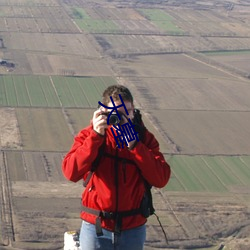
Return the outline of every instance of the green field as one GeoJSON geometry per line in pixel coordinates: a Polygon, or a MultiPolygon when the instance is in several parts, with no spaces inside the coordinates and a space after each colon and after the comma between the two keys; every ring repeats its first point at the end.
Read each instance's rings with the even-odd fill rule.
{"type": "Polygon", "coordinates": [[[162,10],[156,9],[139,9],[139,12],[143,15],[149,20],[153,23],[159,28],[165,31],[177,34],[182,34],[183,32],[183,30],[178,27],[175,23],[175,22],[174,18],[162,10]]]}
{"type": "Polygon", "coordinates": [[[166,188],[167,190],[172,191],[204,192],[228,192],[236,188],[241,188],[248,187],[250,182],[250,156],[178,156],[170,156],[172,157],[165,156],[170,165],[172,170],[172,175],[169,183],[166,188]]]}
{"type": "Polygon", "coordinates": [[[0,76],[0,107],[71,107],[75,107],[79,108],[84,107],[97,107],[97,103],[100,99],[103,90],[108,86],[116,83],[115,79],[111,77],[73,77],[51,76],[53,77],[45,76],[8,76],[0,76]]]}
{"type": "Polygon", "coordinates": [[[242,55],[250,54],[250,50],[241,50],[229,51],[224,50],[220,51],[206,51],[201,53],[207,56],[221,56],[219,55],[227,56],[242,55]]]}
{"type": "Polygon", "coordinates": [[[173,19],[172,16],[168,15],[165,11],[157,9],[139,9],[140,12],[148,19],[152,21],[163,21],[161,20],[167,21],[171,21],[172,23],[173,19]]]}
{"type": "Polygon", "coordinates": [[[99,32],[115,32],[119,30],[119,27],[111,20],[100,20],[88,19],[84,20],[80,19],[76,19],[75,21],[80,29],[90,32],[94,32],[92,33],[99,32]]]}
{"type": "Polygon", "coordinates": [[[72,14],[74,20],[80,29],[82,29],[82,30],[95,33],[96,32],[114,32],[118,30],[119,30],[119,28],[112,20],[108,20],[94,19],[90,16],[87,13],[84,9],[76,7],[75,7],[71,9],[71,16],[72,14]]]}

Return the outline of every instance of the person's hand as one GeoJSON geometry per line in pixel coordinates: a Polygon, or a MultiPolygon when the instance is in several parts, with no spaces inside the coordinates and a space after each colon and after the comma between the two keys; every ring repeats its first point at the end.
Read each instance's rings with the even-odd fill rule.
{"type": "Polygon", "coordinates": [[[137,141],[136,138],[135,140],[128,142],[128,147],[129,149],[133,149],[137,141]]]}
{"type": "MultiPolygon", "coordinates": [[[[129,149],[133,149],[136,144],[137,141],[136,138],[134,140],[130,141],[128,141],[128,140],[124,138],[126,141],[127,146],[129,149]]],[[[121,125],[122,125],[129,122],[129,118],[126,114],[122,113],[122,118],[120,124],[121,125]]]]}
{"type": "Polygon", "coordinates": [[[95,111],[93,115],[93,128],[98,134],[103,135],[105,134],[105,130],[106,130],[108,126],[107,123],[107,117],[106,115],[102,115],[103,112],[105,112],[102,107],[101,108],[95,111]]]}

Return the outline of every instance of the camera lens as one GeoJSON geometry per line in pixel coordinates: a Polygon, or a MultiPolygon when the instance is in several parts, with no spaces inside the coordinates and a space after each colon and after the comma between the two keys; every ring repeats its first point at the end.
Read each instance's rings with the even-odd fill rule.
{"type": "Polygon", "coordinates": [[[119,118],[117,114],[111,114],[109,120],[109,124],[111,125],[115,125],[119,123],[120,122],[119,118]]]}

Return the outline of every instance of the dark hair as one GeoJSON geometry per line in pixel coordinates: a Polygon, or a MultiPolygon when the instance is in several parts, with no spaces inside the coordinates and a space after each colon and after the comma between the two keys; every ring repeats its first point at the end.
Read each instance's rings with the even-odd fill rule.
{"type": "Polygon", "coordinates": [[[122,98],[123,101],[128,101],[132,103],[133,105],[133,97],[131,93],[128,88],[122,85],[111,85],[105,90],[104,91],[102,97],[102,103],[106,105],[110,102],[110,97],[111,95],[114,101],[120,100],[119,95],[120,94],[122,98]]]}

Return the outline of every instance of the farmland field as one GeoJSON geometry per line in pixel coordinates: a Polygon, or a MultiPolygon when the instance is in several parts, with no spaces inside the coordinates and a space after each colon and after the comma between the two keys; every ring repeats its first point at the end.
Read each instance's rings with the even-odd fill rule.
{"type": "Polygon", "coordinates": [[[223,64],[224,64],[231,65],[229,66],[236,68],[234,69],[239,69],[244,71],[248,73],[249,75],[250,70],[250,66],[248,62],[249,62],[250,56],[250,50],[241,51],[227,51],[210,53],[206,53],[206,55],[213,59],[223,64]]]}
{"type": "Polygon", "coordinates": [[[151,115],[155,118],[155,122],[158,123],[166,137],[174,138],[174,143],[178,149],[177,152],[185,154],[203,154],[214,155],[218,154],[225,155],[249,155],[250,146],[249,141],[244,138],[248,137],[249,132],[250,116],[249,112],[241,112],[205,111],[178,111],[156,110],[152,110],[151,115]],[[190,132],[195,130],[195,133],[190,132]]]}
{"type": "Polygon", "coordinates": [[[49,151],[64,151],[69,148],[70,143],[72,140],[72,136],[66,122],[62,112],[58,108],[57,110],[49,109],[16,109],[18,122],[20,126],[20,135],[22,139],[23,149],[26,150],[49,151]],[[60,123],[60,126],[56,125],[60,123]]]}
{"type": "Polygon", "coordinates": [[[83,30],[87,31],[100,32],[106,32],[104,31],[112,32],[116,32],[114,31],[118,28],[117,27],[114,22],[113,22],[109,20],[93,20],[87,19],[83,21],[77,19],[76,22],[79,27],[83,30]]]}
{"type": "Polygon", "coordinates": [[[239,189],[243,190],[245,187],[246,191],[249,188],[248,185],[250,175],[249,156],[240,156],[236,157],[228,156],[210,156],[203,155],[199,156],[174,156],[172,157],[166,156],[166,160],[167,158],[171,164],[172,168],[172,177],[170,182],[166,189],[170,191],[207,192],[228,192],[239,189]]]}
{"type": "Polygon", "coordinates": [[[68,55],[83,55],[87,58],[98,58],[100,55],[95,49],[87,37],[81,36],[80,34],[76,34],[72,40],[71,35],[67,34],[33,33],[22,33],[20,34],[11,32],[7,35],[5,35],[5,40],[9,50],[27,50],[30,54],[31,52],[38,53],[42,53],[42,55],[46,54],[46,53],[50,54],[61,55],[65,54],[68,55]],[[19,40],[17,43],[17,38],[19,40]]]}
{"type": "Polygon", "coordinates": [[[107,86],[116,83],[113,77],[73,77],[51,76],[53,77],[45,76],[14,76],[0,76],[0,87],[1,91],[0,106],[17,107],[93,107],[91,108],[97,107],[97,103],[99,100],[102,92],[107,86]]]}
{"type": "Polygon", "coordinates": [[[217,49],[220,50],[232,50],[230,51],[239,50],[248,50],[249,48],[250,42],[250,38],[248,37],[243,38],[241,39],[237,37],[229,39],[230,38],[224,37],[210,37],[208,40],[208,42],[212,43],[217,45],[217,49]]]}
{"type": "Polygon", "coordinates": [[[74,7],[68,9],[69,15],[74,19],[78,26],[83,30],[88,31],[91,33],[112,33],[131,32],[148,33],[149,31],[154,32],[156,28],[154,24],[149,21],[138,11],[132,9],[126,8],[122,9],[110,8],[96,8],[86,9],[74,7]]]}
{"type": "Polygon", "coordinates": [[[175,24],[174,18],[169,15],[165,12],[161,10],[149,9],[139,9],[139,12],[143,14],[145,17],[151,21],[159,28],[170,33],[171,32],[178,35],[183,33],[181,29],[175,24]]]}
{"type": "Polygon", "coordinates": [[[231,35],[232,37],[237,35],[244,36],[248,36],[249,32],[249,27],[245,24],[240,24],[238,19],[234,17],[234,13],[231,13],[231,15],[226,16],[226,14],[221,12],[220,13],[216,11],[212,12],[204,10],[198,10],[194,11],[191,9],[181,9],[177,11],[169,9],[168,8],[167,13],[174,18],[176,23],[182,30],[192,32],[196,32],[203,35],[217,35],[222,36],[231,35]]]}
{"type": "Polygon", "coordinates": [[[0,0],[0,212],[0,249],[50,250],[63,248],[63,233],[68,230],[78,230],[81,222],[79,218],[82,183],[71,183],[64,178],[61,169],[62,159],[73,143],[74,135],[89,124],[104,89],[109,85],[119,83],[129,87],[133,94],[136,107],[141,110],[144,123],[158,140],[161,151],[171,167],[172,173],[169,184],[162,189],[152,188],[155,208],[168,237],[169,245],[165,242],[163,233],[155,216],[149,217],[147,225],[147,238],[145,250],[162,249],[221,249],[222,245],[227,245],[222,249],[244,250],[249,249],[250,165],[250,92],[249,69],[250,34],[249,21],[250,6],[247,1],[222,2],[218,1],[156,1],[152,4],[142,0],[91,1],[75,0],[0,0]],[[14,66],[7,66],[10,61],[14,66]]]}
{"type": "Polygon", "coordinates": [[[180,110],[229,111],[247,111],[250,104],[249,85],[248,80],[238,78],[233,76],[218,68],[200,62],[194,58],[188,56],[178,55],[163,55],[159,56],[136,57],[135,61],[124,61],[120,60],[115,66],[120,75],[133,85],[135,90],[137,90],[137,96],[142,103],[143,108],[147,109],[180,110]]]}
{"type": "Polygon", "coordinates": [[[4,43],[8,48],[8,52],[4,52],[8,58],[16,63],[16,67],[13,74],[21,74],[28,75],[26,74],[60,75],[99,76],[111,75],[111,71],[105,63],[105,61],[95,47],[97,43],[95,42],[93,38],[80,35],[81,34],[76,34],[75,39],[71,39],[71,34],[30,33],[26,33],[10,32],[5,35],[4,43]]]}

